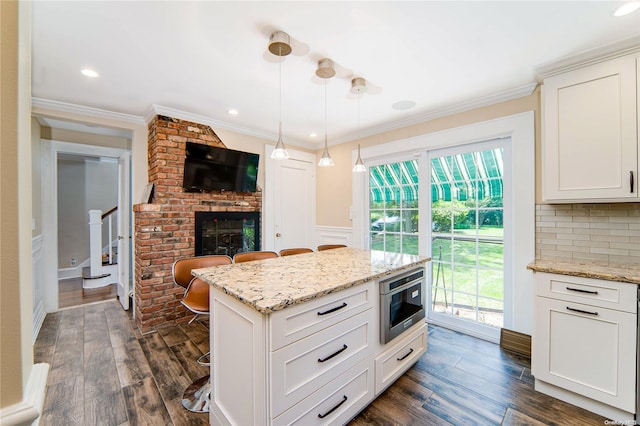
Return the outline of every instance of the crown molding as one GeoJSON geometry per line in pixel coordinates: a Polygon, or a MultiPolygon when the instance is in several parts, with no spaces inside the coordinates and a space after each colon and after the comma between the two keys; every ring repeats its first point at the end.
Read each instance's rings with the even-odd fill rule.
{"type": "Polygon", "coordinates": [[[626,55],[632,54],[640,52],[640,36],[636,36],[606,44],[571,55],[558,60],[542,64],[535,70],[540,81],[551,76],[620,57],[626,55]]]}
{"type": "Polygon", "coordinates": [[[390,122],[377,126],[370,127],[335,140],[332,146],[365,137],[375,135],[402,128],[430,121],[436,119],[507,101],[518,98],[531,95],[538,85],[537,81],[528,84],[493,94],[472,99],[435,109],[400,120],[390,122]]]}
{"type": "MultiPolygon", "coordinates": [[[[157,115],[162,115],[192,122],[208,125],[214,129],[223,129],[263,139],[274,141],[274,146],[277,138],[277,134],[259,131],[235,125],[224,121],[218,120],[205,116],[188,112],[173,108],[155,104],[152,104],[143,118],[147,124],[157,115]]],[[[313,150],[320,149],[321,144],[313,144],[288,138],[286,145],[295,146],[313,150]]]]}
{"type": "Polygon", "coordinates": [[[135,115],[116,112],[90,107],[63,102],[40,98],[31,98],[31,104],[32,108],[41,108],[61,112],[77,114],[95,118],[114,120],[140,125],[144,125],[146,124],[143,118],[135,115]]]}

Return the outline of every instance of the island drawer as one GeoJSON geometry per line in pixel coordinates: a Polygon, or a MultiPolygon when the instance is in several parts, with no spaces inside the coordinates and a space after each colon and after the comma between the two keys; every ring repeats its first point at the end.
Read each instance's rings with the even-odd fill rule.
{"type": "Polygon", "coordinates": [[[544,297],[595,306],[632,313],[637,313],[637,292],[638,286],[634,284],[557,274],[537,272],[534,276],[536,295],[544,297]]]}
{"type": "Polygon", "coordinates": [[[271,350],[276,350],[310,335],[373,307],[377,296],[374,282],[369,282],[364,284],[352,287],[336,293],[327,295],[305,303],[288,307],[282,310],[272,313],[270,317],[271,350]]]}
{"type": "Polygon", "coordinates": [[[391,384],[425,353],[427,346],[427,324],[414,325],[415,328],[405,337],[394,344],[375,359],[376,374],[375,389],[376,395],[380,394],[387,387],[391,384]]]}
{"type": "Polygon", "coordinates": [[[317,391],[273,420],[273,425],[307,425],[344,424],[356,415],[366,403],[372,400],[374,396],[373,392],[374,368],[372,359],[368,358],[317,391]]]}
{"type": "Polygon", "coordinates": [[[373,308],[359,314],[276,351],[271,353],[271,359],[272,371],[271,376],[272,412],[275,417],[308,396],[323,386],[346,372],[358,363],[367,357],[372,358],[377,335],[373,308]]]}

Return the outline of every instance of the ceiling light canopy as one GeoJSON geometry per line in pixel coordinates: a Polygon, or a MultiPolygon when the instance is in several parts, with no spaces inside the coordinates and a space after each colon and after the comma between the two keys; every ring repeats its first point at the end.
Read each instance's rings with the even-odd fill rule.
{"type": "MultiPolygon", "coordinates": [[[[279,116],[278,137],[276,145],[271,155],[271,158],[276,159],[288,159],[289,155],[284,144],[282,136],[282,60],[279,63],[279,116]]],[[[277,31],[271,34],[268,48],[271,53],[277,56],[286,56],[291,53],[290,38],[288,34],[281,31],[277,31]]]]}

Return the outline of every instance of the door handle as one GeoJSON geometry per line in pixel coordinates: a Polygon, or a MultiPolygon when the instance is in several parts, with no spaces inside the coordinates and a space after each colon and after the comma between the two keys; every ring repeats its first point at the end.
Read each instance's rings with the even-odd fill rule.
{"type": "Polygon", "coordinates": [[[633,193],[634,191],[634,175],[633,171],[631,171],[629,172],[630,176],[630,193],[633,193]]]}

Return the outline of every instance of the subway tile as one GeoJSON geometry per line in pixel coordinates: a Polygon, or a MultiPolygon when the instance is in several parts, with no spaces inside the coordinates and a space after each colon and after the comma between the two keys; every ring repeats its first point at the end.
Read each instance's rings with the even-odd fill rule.
{"type": "Polygon", "coordinates": [[[610,244],[610,248],[615,249],[640,250],[640,245],[631,243],[611,242],[610,244]]]}
{"type": "Polygon", "coordinates": [[[599,241],[593,241],[589,240],[585,241],[579,241],[577,240],[573,242],[575,246],[597,247],[602,248],[609,248],[609,242],[599,241]]]}
{"type": "Polygon", "coordinates": [[[564,239],[575,240],[581,240],[583,241],[590,240],[590,236],[589,235],[581,234],[572,234],[574,233],[568,234],[564,234],[558,233],[556,238],[559,239],[566,240],[564,239]]]}
{"type": "Polygon", "coordinates": [[[621,229],[628,229],[628,224],[624,223],[591,223],[589,228],[596,229],[608,229],[612,230],[621,229]]]}
{"type": "Polygon", "coordinates": [[[574,252],[573,255],[573,259],[581,260],[600,261],[608,261],[610,256],[602,254],[586,253],[580,253],[574,252]]]}
{"type": "Polygon", "coordinates": [[[557,248],[558,251],[564,251],[577,253],[581,252],[582,253],[589,253],[590,251],[590,247],[581,247],[573,245],[567,246],[558,245],[557,248]]]}
{"type": "Polygon", "coordinates": [[[629,250],[623,249],[602,248],[596,247],[591,247],[590,250],[591,253],[598,254],[614,255],[623,256],[628,256],[629,254],[629,250]]]}
{"type": "Polygon", "coordinates": [[[626,229],[624,230],[614,229],[610,231],[611,235],[620,235],[632,237],[640,236],[640,230],[632,230],[626,229]]]}
{"type": "Polygon", "coordinates": [[[612,242],[625,243],[630,242],[628,236],[605,235],[592,235],[591,238],[592,241],[606,241],[611,243],[612,242]]]}
{"type": "Polygon", "coordinates": [[[610,231],[607,229],[596,229],[588,228],[584,229],[580,228],[578,229],[574,229],[574,234],[578,234],[597,235],[610,235],[610,231]]]}

